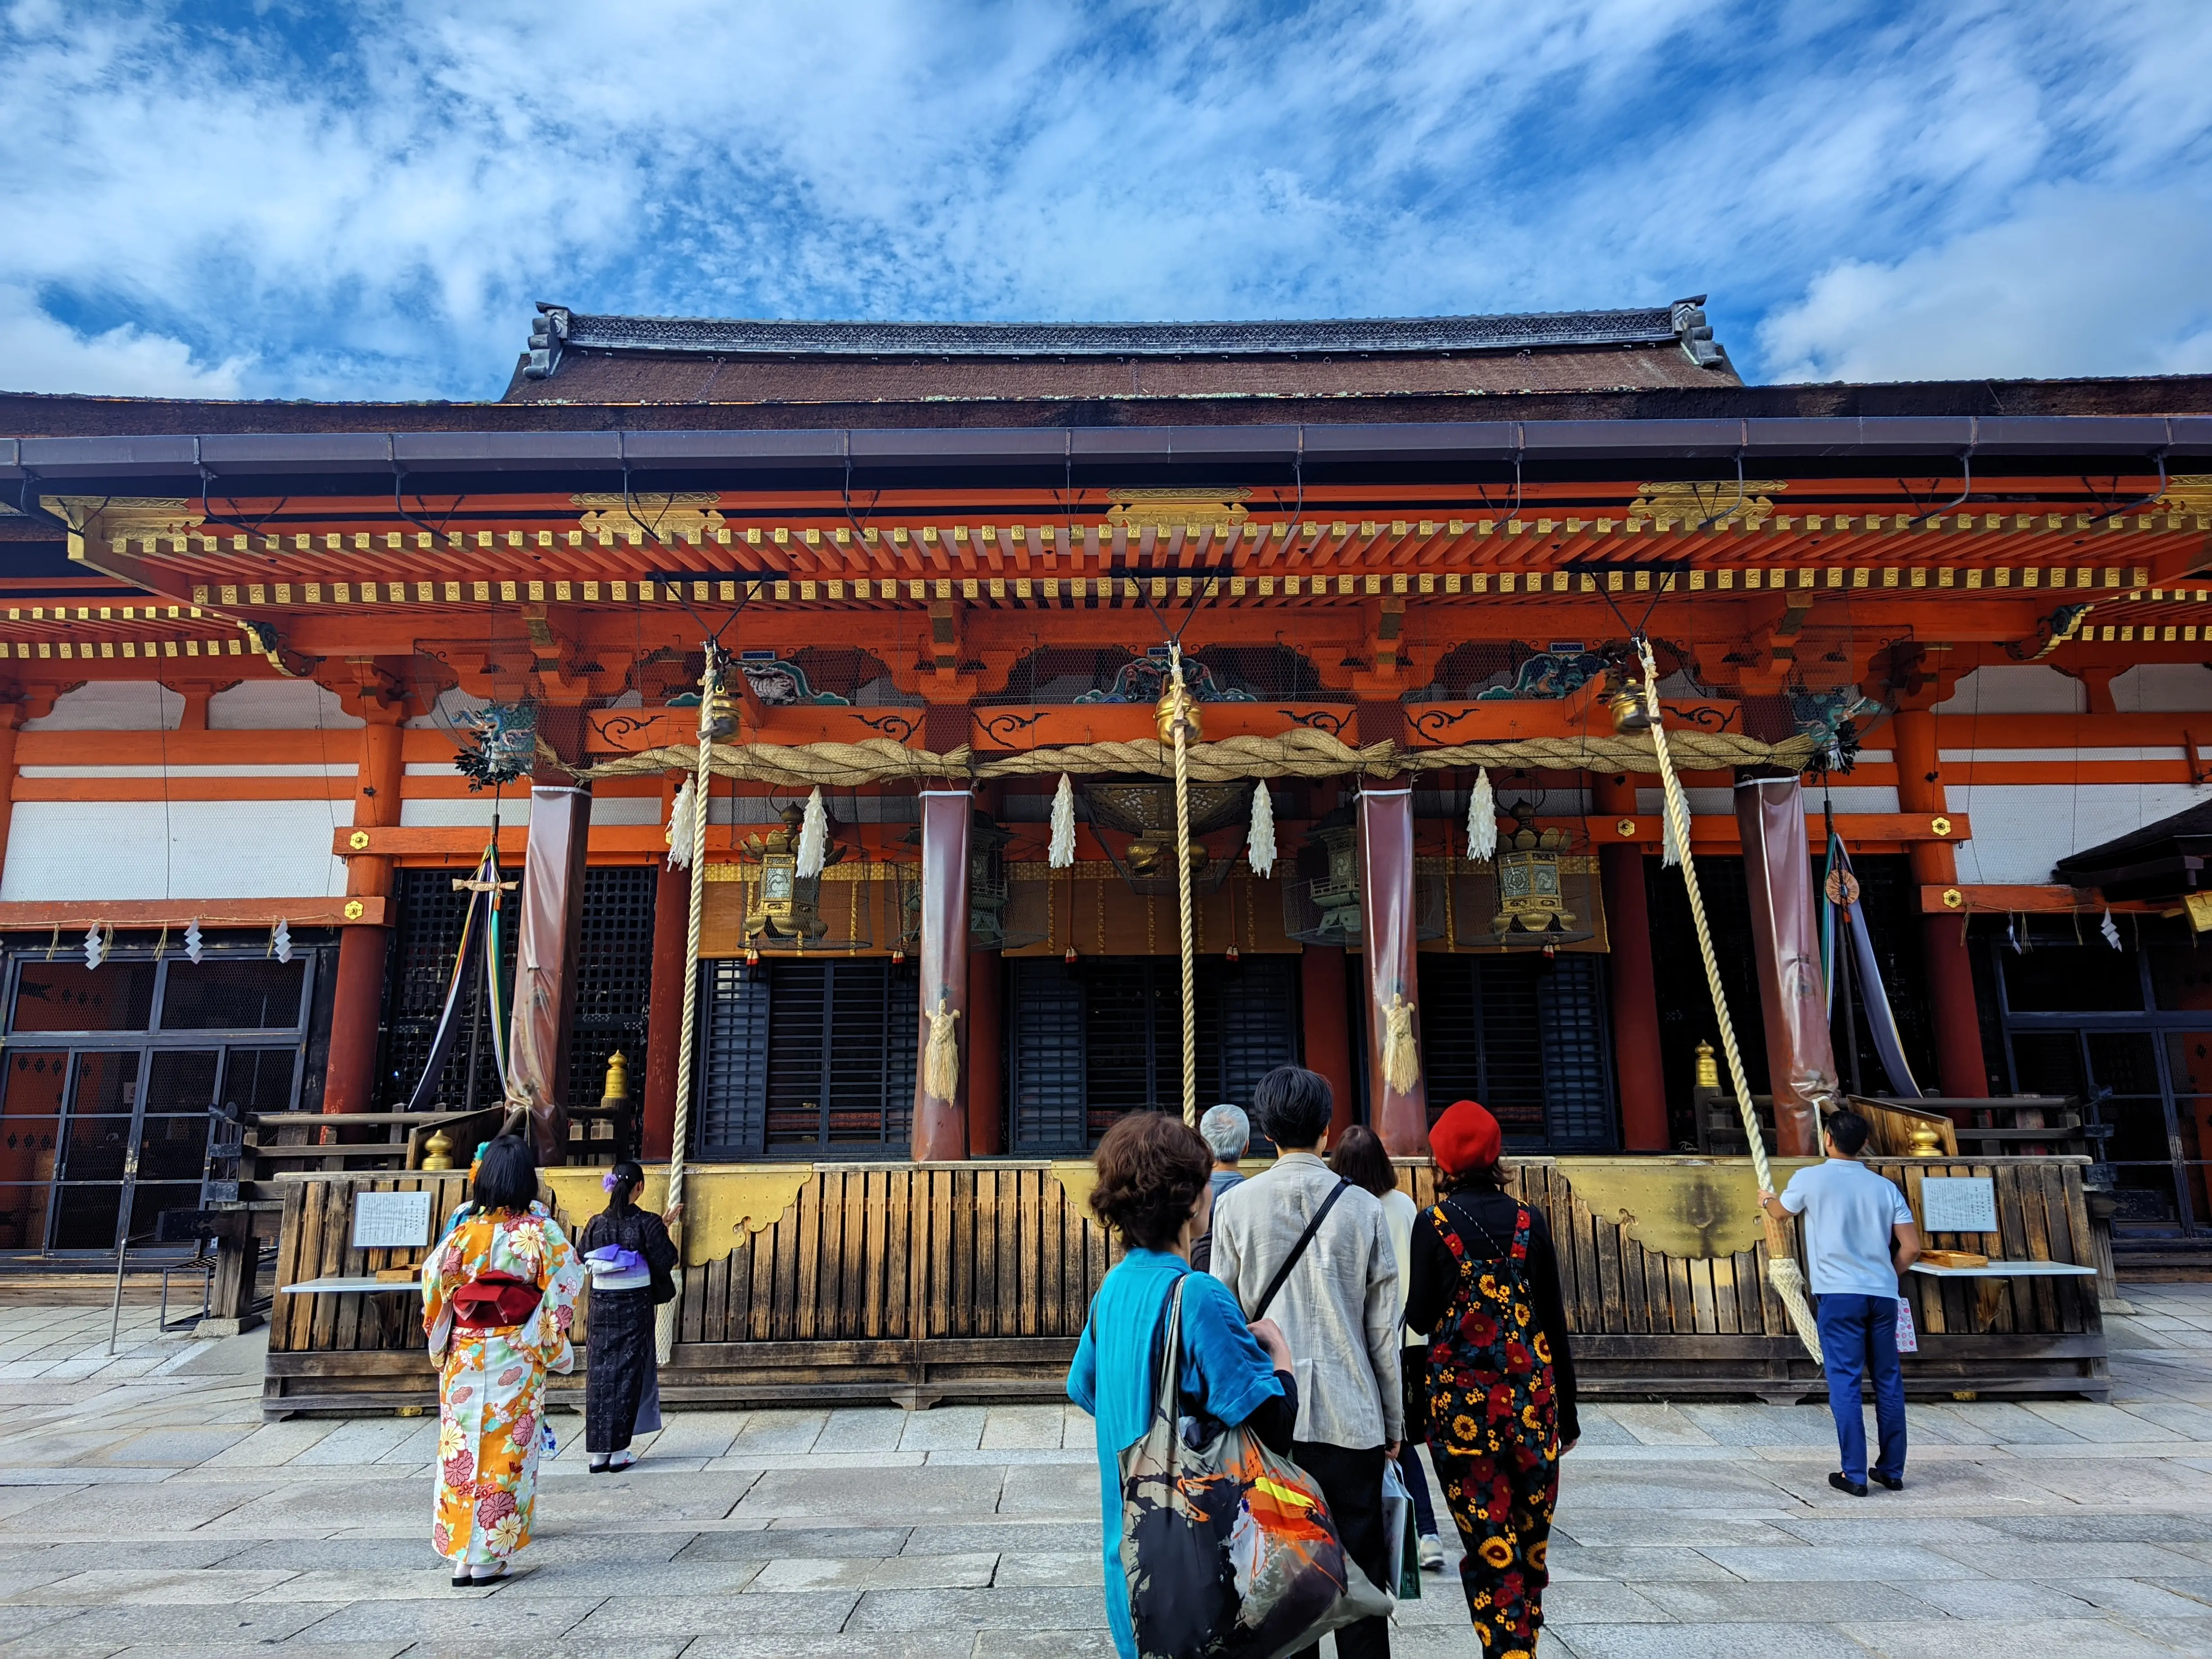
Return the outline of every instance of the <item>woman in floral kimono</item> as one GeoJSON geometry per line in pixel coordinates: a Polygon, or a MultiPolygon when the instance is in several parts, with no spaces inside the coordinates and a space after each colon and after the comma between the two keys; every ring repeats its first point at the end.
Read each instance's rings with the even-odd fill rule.
{"type": "Polygon", "coordinates": [[[568,1334],[585,1274],[566,1237],[537,1199],[535,1158],[524,1139],[503,1134],[484,1149],[474,1181],[471,1203],[424,1262],[423,1292],[429,1352],[440,1374],[441,1418],[433,1545],[454,1563],[454,1586],[496,1581],[510,1572],[509,1558],[530,1540],[548,1370],[567,1373],[574,1361],[568,1334]]]}

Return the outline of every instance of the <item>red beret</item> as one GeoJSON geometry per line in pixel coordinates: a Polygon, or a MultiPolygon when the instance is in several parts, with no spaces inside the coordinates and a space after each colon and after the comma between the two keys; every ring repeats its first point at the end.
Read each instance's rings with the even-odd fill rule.
{"type": "Polygon", "coordinates": [[[1483,1106],[1468,1099],[1455,1103],[1430,1129],[1431,1152],[1437,1164],[1447,1176],[1455,1176],[1489,1168],[1498,1161],[1502,1148],[1501,1129],[1495,1117],[1483,1106]]]}

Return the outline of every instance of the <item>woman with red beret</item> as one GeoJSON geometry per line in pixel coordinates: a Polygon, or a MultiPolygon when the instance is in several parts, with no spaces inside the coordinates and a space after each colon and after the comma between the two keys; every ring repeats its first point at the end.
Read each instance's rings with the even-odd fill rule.
{"type": "Polygon", "coordinates": [[[1499,1125],[1480,1103],[1461,1100],[1430,1131],[1438,1198],[1413,1230],[1407,1327],[1430,1335],[1426,1377],[1409,1383],[1408,1431],[1419,1421],[1465,1548],[1462,1579],[1485,1659],[1531,1659],[1541,1625],[1548,1538],[1558,1490],[1558,1460],[1578,1438],[1574,1376],[1553,1244],[1544,1216],[1506,1193],[1499,1125]]]}

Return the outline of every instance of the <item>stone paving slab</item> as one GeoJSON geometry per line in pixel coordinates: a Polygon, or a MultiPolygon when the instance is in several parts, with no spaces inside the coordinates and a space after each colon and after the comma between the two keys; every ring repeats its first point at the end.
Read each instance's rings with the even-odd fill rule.
{"type": "MultiPolygon", "coordinates": [[[[545,1468],[528,1575],[501,1587],[454,1591],[426,1542],[434,1422],[387,1418],[261,1422],[254,1343],[161,1338],[128,1308],[117,1356],[106,1356],[106,1310],[67,1310],[46,1322],[0,1309],[0,1370],[19,1407],[0,1445],[0,1655],[319,1655],[323,1659],[495,1659],[503,1652],[635,1659],[1075,1659],[1107,1653],[1091,1420],[1061,1405],[678,1412],[640,1444],[640,1467],[617,1478],[586,1474],[572,1401],[555,1407],[562,1451],[545,1468]]],[[[1907,1489],[1855,1500],[1825,1486],[1833,1456],[1825,1407],[1702,1401],[1588,1406],[1583,1448],[1565,1463],[1542,1653],[1564,1659],[1695,1658],[2019,1659],[2042,1650],[2104,1659],[2212,1652],[2212,1286],[2153,1286],[2112,1328],[2123,1339],[2112,1401],[1915,1401],[1907,1489]]],[[[1474,1653],[1455,1571],[1395,1614],[1397,1659],[1474,1653]]]]}

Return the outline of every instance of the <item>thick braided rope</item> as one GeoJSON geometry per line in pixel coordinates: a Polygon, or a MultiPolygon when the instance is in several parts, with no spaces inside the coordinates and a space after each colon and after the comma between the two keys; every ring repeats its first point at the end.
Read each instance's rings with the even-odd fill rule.
{"type": "MultiPolygon", "coordinates": [[[[1389,740],[1355,748],[1326,731],[1302,727],[1275,737],[1240,736],[1187,745],[1182,763],[1187,778],[1206,784],[1279,777],[1321,778],[1357,773],[1382,777],[1455,767],[1540,767],[1560,769],[1651,770],[1654,750],[1648,737],[1528,738],[1427,749],[1408,749],[1389,740]]],[[[1178,763],[1173,744],[1155,739],[1097,743],[980,756],[964,744],[939,755],[880,738],[857,744],[723,745],[712,757],[714,775],[788,787],[848,787],[886,781],[1038,775],[1126,774],[1175,776],[1178,763]]],[[[1693,769],[1712,770],[1757,764],[1802,765],[1816,744],[1809,735],[1771,744],[1732,733],[1687,731],[1673,738],[1674,758],[1693,769]]],[[[669,745],[619,757],[602,764],[570,769],[585,777],[631,775],[695,768],[697,752],[690,745],[669,745]]]]}
{"type": "Polygon", "coordinates": [[[1189,809],[1188,720],[1189,699],[1183,681],[1179,645],[1171,647],[1171,712],[1174,750],[1181,970],[1182,1034],[1182,1086],[1184,1121],[1194,1128],[1197,1122],[1195,1058],[1194,963],[1189,809]]]}
{"type": "MultiPolygon", "coordinates": [[[[688,898],[685,965],[672,1142],[665,1207],[672,1208],[683,1200],[698,1000],[698,965],[703,916],[709,788],[714,746],[710,725],[717,686],[711,645],[702,680],[698,740],[694,756],[692,849],[688,898]]],[[[672,1359],[684,1272],[683,1258],[684,1224],[680,1218],[671,1232],[679,1255],[672,1273],[678,1294],[656,1309],[656,1347],[660,1363],[672,1359]]]]}

